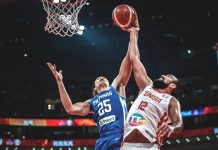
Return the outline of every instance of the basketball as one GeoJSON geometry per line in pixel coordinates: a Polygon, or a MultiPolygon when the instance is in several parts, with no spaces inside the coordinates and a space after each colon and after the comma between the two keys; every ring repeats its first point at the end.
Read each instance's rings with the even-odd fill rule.
{"type": "Polygon", "coordinates": [[[119,5],[113,10],[112,15],[112,19],[115,25],[120,26],[118,27],[126,29],[130,27],[134,24],[134,23],[137,16],[135,10],[135,9],[130,6],[125,4],[120,4],[122,5],[119,5]]]}

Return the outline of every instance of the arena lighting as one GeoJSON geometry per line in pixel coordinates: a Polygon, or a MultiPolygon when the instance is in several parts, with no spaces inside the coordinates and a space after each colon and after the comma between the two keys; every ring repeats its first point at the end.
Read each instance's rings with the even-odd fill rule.
{"type": "Polygon", "coordinates": [[[180,143],[180,140],[178,139],[175,141],[178,143],[180,143]]]}
{"type": "Polygon", "coordinates": [[[218,41],[216,44],[216,53],[217,63],[218,65],[218,41]]]}
{"type": "Polygon", "coordinates": [[[50,110],[55,110],[55,104],[51,103],[47,105],[47,109],[50,110]]]}
{"type": "Polygon", "coordinates": [[[81,30],[77,32],[78,35],[82,35],[83,33],[83,31],[81,30]]]}
{"type": "MultiPolygon", "coordinates": [[[[87,119],[75,119],[71,120],[67,119],[47,119],[21,118],[0,118],[0,125],[4,125],[19,126],[58,126],[96,126],[96,123],[92,120],[94,119],[85,118],[87,119]]],[[[213,114],[218,113],[218,106],[214,106],[212,107],[207,107],[199,108],[188,110],[183,110],[181,113],[183,118],[187,117],[198,116],[202,115],[213,114]]],[[[217,133],[218,133],[218,128],[214,128],[214,132],[217,133]]],[[[52,106],[48,106],[48,108],[52,109],[52,106]]],[[[12,133],[10,132],[6,133],[9,135],[12,133]]]]}
{"type": "Polygon", "coordinates": [[[29,55],[26,53],[24,53],[24,57],[27,57],[29,55]]]}
{"type": "Polygon", "coordinates": [[[80,25],[78,30],[77,33],[78,35],[82,35],[85,28],[85,26],[81,25],[80,25]]]}
{"type": "MultiPolygon", "coordinates": [[[[9,144],[8,146],[6,142],[4,142],[2,146],[18,147],[18,149],[22,148],[23,147],[30,147],[27,149],[36,150],[58,150],[62,150],[60,149],[66,150],[77,149],[84,150],[88,150],[87,146],[92,147],[94,147],[94,144],[96,139],[75,139],[71,141],[75,141],[75,144],[72,146],[68,146],[64,144],[66,146],[62,146],[62,144],[61,144],[58,146],[53,147],[52,142],[52,140],[49,140],[48,143],[42,146],[42,145],[44,142],[44,140],[34,140],[26,139],[28,140],[23,140],[22,139],[21,144],[19,147],[17,146],[12,142],[15,140],[11,140],[11,143],[7,143],[9,144]],[[71,148],[73,147],[75,147],[76,148],[71,148]],[[37,147],[39,148],[34,148],[37,147]],[[52,147],[54,148],[51,148],[52,147]]],[[[183,137],[178,137],[175,139],[167,138],[169,139],[164,140],[163,144],[166,145],[182,144],[187,143],[205,142],[211,140],[209,141],[214,141],[218,142],[218,135],[216,134],[212,135],[210,134],[206,134],[208,135],[201,136],[183,137]]],[[[3,141],[8,141],[8,139],[3,139],[3,141]]],[[[5,148],[8,149],[10,148],[5,148]]],[[[63,140],[62,142],[64,142],[63,140]]]]}
{"type": "Polygon", "coordinates": [[[73,144],[74,146],[73,141],[69,140],[63,140],[65,141],[61,140],[54,140],[53,142],[53,146],[57,147],[64,146],[64,147],[73,146],[73,144]]]}
{"type": "Polygon", "coordinates": [[[196,116],[210,114],[214,113],[218,113],[218,106],[213,106],[215,107],[207,107],[199,108],[188,110],[183,110],[181,113],[183,117],[187,117],[196,116]]]}
{"type": "Polygon", "coordinates": [[[188,142],[190,142],[189,138],[186,138],[186,142],[190,143],[188,142]]]}
{"type": "Polygon", "coordinates": [[[191,49],[188,49],[187,52],[189,54],[193,53],[192,52],[191,49]]]}
{"type": "MultiPolygon", "coordinates": [[[[83,118],[77,119],[34,119],[16,118],[0,118],[0,125],[4,125],[21,126],[46,126],[51,127],[74,126],[96,126],[96,123],[92,120],[94,119],[87,118],[81,119],[83,118]]],[[[11,133],[12,132],[7,133],[10,135],[11,133]]]]}
{"type": "Polygon", "coordinates": [[[48,104],[48,110],[52,109],[51,108],[51,104],[48,104]]]}
{"type": "Polygon", "coordinates": [[[85,26],[81,25],[78,27],[80,28],[78,29],[83,31],[85,28],[85,26]]]}
{"type": "Polygon", "coordinates": [[[179,144],[190,143],[194,143],[198,142],[211,140],[212,141],[217,141],[218,139],[218,135],[206,135],[204,136],[191,137],[187,137],[176,139],[169,139],[163,142],[165,143],[162,144],[166,145],[170,145],[168,144],[172,143],[172,145],[175,144],[179,144]]]}

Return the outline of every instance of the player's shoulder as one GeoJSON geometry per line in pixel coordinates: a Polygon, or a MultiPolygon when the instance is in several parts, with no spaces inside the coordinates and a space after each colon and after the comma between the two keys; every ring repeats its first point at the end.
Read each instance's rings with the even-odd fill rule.
{"type": "Polygon", "coordinates": [[[120,86],[116,87],[112,84],[107,88],[112,89],[117,91],[117,87],[118,89],[119,87],[120,86]]]}
{"type": "Polygon", "coordinates": [[[117,90],[113,85],[110,85],[107,89],[113,92],[118,92],[119,87],[117,90]]]}
{"type": "Polygon", "coordinates": [[[146,85],[143,90],[147,90],[156,91],[153,86],[154,85],[148,84],[150,85],[146,85]]]}
{"type": "Polygon", "coordinates": [[[150,85],[146,85],[144,88],[140,89],[139,94],[146,90],[154,90],[152,86],[150,85]]]}
{"type": "Polygon", "coordinates": [[[94,99],[95,98],[91,98],[87,100],[83,103],[87,103],[91,104],[94,99]]]}
{"type": "Polygon", "coordinates": [[[114,93],[116,95],[120,96],[121,98],[126,99],[125,90],[125,85],[124,87],[121,83],[118,88],[117,86],[117,89],[111,85],[110,86],[112,90],[111,89],[112,93],[114,93]]]}
{"type": "Polygon", "coordinates": [[[179,101],[176,97],[172,96],[171,95],[170,104],[170,105],[175,106],[176,105],[180,105],[179,101]]]}
{"type": "Polygon", "coordinates": [[[165,93],[163,93],[162,96],[163,98],[171,100],[173,97],[172,95],[165,93]]]}

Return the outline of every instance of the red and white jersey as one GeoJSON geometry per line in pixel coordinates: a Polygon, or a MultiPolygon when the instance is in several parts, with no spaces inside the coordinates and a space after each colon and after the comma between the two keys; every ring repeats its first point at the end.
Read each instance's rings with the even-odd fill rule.
{"type": "Polygon", "coordinates": [[[170,100],[172,97],[171,95],[163,93],[160,93],[154,90],[151,86],[147,86],[139,95],[134,102],[131,107],[128,114],[125,125],[124,134],[124,138],[131,133],[134,129],[138,129],[151,143],[156,141],[161,142],[157,139],[159,139],[156,134],[159,126],[164,122],[167,122],[168,118],[168,108],[170,100]]]}

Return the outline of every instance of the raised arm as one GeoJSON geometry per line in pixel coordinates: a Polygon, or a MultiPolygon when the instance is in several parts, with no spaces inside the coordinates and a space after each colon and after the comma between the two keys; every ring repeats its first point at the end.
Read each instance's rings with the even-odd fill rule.
{"type": "Polygon", "coordinates": [[[129,56],[130,47],[130,43],[128,47],[127,53],[122,62],[120,68],[119,73],[115,79],[113,80],[112,85],[122,96],[126,97],[125,90],[125,88],[129,80],[131,75],[132,67],[129,56]]]}
{"type": "Polygon", "coordinates": [[[91,112],[90,105],[88,101],[72,104],[71,100],[67,92],[63,83],[63,78],[61,69],[60,71],[56,71],[56,67],[54,64],[54,67],[51,63],[47,63],[48,67],[49,67],[53,74],[56,79],[59,91],[61,101],[63,105],[65,110],[68,114],[75,115],[85,116],[89,114],[91,112]]]}
{"type": "Polygon", "coordinates": [[[148,76],[144,66],[143,65],[140,60],[140,55],[138,47],[138,33],[139,29],[134,27],[133,28],[129,29],[130,33],[130,43],[131,47],[130,54],[130,60],[132,64],[134,75],[135,80],[137,85],[141,92],[146,86],[154,84],[148,76]]]}

